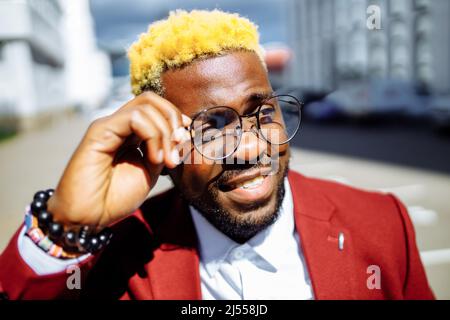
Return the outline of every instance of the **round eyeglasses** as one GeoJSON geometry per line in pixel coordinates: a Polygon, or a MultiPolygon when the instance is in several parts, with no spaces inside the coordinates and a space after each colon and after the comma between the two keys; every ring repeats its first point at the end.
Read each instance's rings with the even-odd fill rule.
{"type": "Polygon", "coordinates": [[[288,143],[295,135],[299,129],[301,120],[301,111],[303,104],[296,98],[290,95],[277,95],[264,100],[257,108],[255,112],[245,115],[241,115],[233,108],[226,106],[219,106],[206,109],[197,114],[193,119],[189,129],[192,142],[196,150],[205,157],[212,160],[219,160],[227,158],[236,151],[241,141],[243,131],[243,118],[249,119],[254,118],[251,132],[256,127],[256,134],[261,137],[268,143],[274,145],[280,145],[288,143]]]}

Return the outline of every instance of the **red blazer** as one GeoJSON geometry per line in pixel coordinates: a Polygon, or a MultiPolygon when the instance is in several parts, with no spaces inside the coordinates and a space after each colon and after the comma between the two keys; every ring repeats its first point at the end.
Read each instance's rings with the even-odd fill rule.
{"type": "MultiPolygon", "coordinates": [[[[413,227],[405,208],[394,196],[360,190],[332,182],[309,178],[291,171],[288,176],[293,196],[296,228],[301,238],[301,247],[311,279],[315,299],[433,299],[434,295],[430,289],[416,245],[413,227]],[[366,282],[372,274],[367,272],[370,265],[379,265],[381,273],[381,289],[369,289],[366,282]],[[345,238],[343,251],[338,249],[338,235],[342,232],[345,238]]],[[[114,225],[115,236],[109,246],[96,256],[80,264],[83,280],[81,290],[67,290],[66,281],[71,274],[63,272],[45,276],[37,276],[21,258],[17,247],[18,231],[0,257],[0,287],[12,299],[96,298],[127,299],[201,299],[201,292],[196,234],[187,205],[176,190],[172,189],[148,200],[132,215],[114,225]]]]}

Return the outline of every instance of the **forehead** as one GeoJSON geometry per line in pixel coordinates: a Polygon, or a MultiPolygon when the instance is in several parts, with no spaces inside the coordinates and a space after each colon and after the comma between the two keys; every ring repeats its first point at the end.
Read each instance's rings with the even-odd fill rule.
{"type": "Polygon", "coordinates": [[[268,78],[267,73],[255,52],[241,52],[234,52],[221,56],[200,60],[193,63],[181,69],[166,71],[162,76],[162,81],[165,91],[165,97],[179,108],[184,114],[191,115],[207,107],[221,105],[225,105],[233,107],[238,107],[250,96],[256,93],[264,93],[272,91],[268,78]]]}

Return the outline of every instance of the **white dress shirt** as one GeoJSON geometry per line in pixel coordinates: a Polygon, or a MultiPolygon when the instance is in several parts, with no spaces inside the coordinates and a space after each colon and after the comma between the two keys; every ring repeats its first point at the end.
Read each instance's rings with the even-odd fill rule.
{"type": "MultiPolygon", "coordinates": [[[[273,224],[256,235],[246,243],[240,245],[229,238],[215,228],[194,208],[190,207],[195,227],[199,238],[201,287],[203,299],[314,299],[310,281],[299,243],[299,238],[295,230],[292,196],[287,178],[285,184],[285,195],[279,217],[273,224]]],[[[18,239],[18,247],[20,255],[29,266],[39,275],[48,275],[66,270],[69,266],[80,262],[90,255],[84,255],[77,259],[63,260],[55,258],[45,253],[26,236],[24,227],[18,239]]]]}
{"type": "Polygon", "coordinates": [[[278,219],[270,226],[256,235],[244,244],[238,244],[219,231],[204,218],[195,208],[191,207],[191,212],[196,229],[199,241],[201,286],[203,299],[314,299],[310,281],[299,243],[299,238],[295,229],[292,196],[287,178],[285,184],[285,195],[278,219]]]}

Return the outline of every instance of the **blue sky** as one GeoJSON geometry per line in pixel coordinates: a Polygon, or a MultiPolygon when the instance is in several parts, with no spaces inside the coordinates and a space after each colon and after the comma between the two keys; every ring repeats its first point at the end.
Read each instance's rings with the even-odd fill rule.
{"type": "Polygon", "coordinates": [[[123,49],[127,47],[137,38],[139,34],[146,31],[149,24],[153,21],[161,19],[167,16],[168,11],[179,8],[186,9],[219,8],[231,12],[237,12],[247,17],[259,25],[262,43],[277,41],[285,41],[287,36],[286,31],[284,6],[285,0],[226,0],[218,1],[194,0],[91,0],[91,10],[95,20],[96,32],[99,44],[103,47],[118,49],[123,49]]]}

